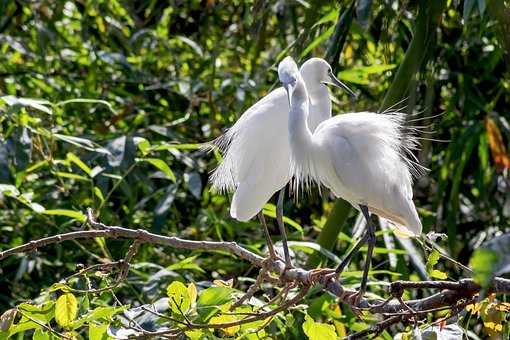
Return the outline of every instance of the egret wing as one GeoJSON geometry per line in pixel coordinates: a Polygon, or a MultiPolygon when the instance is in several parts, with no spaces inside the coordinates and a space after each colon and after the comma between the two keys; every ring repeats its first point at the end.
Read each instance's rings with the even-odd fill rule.
{"type": "Polygon", "coordinates": [[[320,125],[318,129],[320,140],[327,145],[326,151],[334,169],[334,173],[327,176],[333,191],[339,196],[344,197],[352,203],[367,205],[371,211],[389,220],[415,234],[421,233],[421,225],[412,198],[412,179],[408,165],[403,158],[401,142],[402,138],[400,128],[397,121],[391,116],[367,112],[340,115],[329,120],[327,125],[320,125]]]}
{"type": "Polygon", "coordinates": [[[287,124],[289,107],[286,91],[282,88],[278,88],[260,100],[247,110],[227,133],[221,138],[224,154],[224,160],[213,173],[211,177],[213,188],[223,191],[231,191],[236,190],[231,208],[231,216],[241,220],[248,220],[256,214],[271,197],[274,193],[283,187],[289,180],[290,147],[289,145],[287,124]]]}

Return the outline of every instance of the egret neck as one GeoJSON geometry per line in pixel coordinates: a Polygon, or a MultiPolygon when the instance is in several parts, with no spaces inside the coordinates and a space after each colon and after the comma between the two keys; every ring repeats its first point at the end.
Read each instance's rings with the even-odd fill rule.
{"type": "Polygon", "coordinates": [[[313,157],[313,136],[308,124],[309,106],[309,98],[305,84],[301,76],[298,75],[295,85],[288,90],[290,105],[288,127],[292,159],[291,164],[295,171],[302,175],[296,178],[308,178],[311,174],[313,166],[313,160],[310,158],[313,157]]]}

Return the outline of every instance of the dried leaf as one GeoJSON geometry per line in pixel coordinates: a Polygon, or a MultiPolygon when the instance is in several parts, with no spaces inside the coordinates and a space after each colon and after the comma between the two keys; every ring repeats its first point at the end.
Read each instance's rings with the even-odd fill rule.
{"type": "Polygon", "coordinates": [[[489,144],[491,152],[496,169],[497,172],[500,173],[505,169],[510,168],[510,157],[507,152],[505,144],[504,144],[502,135],[496,123],[491,118],[487,117],[485,121],[485,125],[487,132],[489,140],[489,144]]]}

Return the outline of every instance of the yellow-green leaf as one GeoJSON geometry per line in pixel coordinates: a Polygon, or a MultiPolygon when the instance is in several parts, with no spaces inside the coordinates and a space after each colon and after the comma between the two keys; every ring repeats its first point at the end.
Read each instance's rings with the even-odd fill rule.
{"type": "Polygon", "coordinates": [[[189,309],[191,305],[191,300],[190,295],[187,287],[183,283],[178,281],[173,281],[167,288],[167,295],[169,299],[169,305],[173,313],[178,314],[186,313],[189,309]]]}
{"type": "Polygon", "coordinates": [[[86,216],[82,213],[78,211],[69,210],[65,209],[49,209],[41,212],[42,214],[49,215],[54,215],[65,216],[73,218],[81,222],[85,222],[86,220],[86,216]]]}
{"type": "Polygon", "coordinates": [[[196,302],[197,296],[197,290],[195,285],[193,284],[195,283],[190,283],[187,288],[189,296],[190,296],[190,303],[193,304],[196,302]]]}
{"type": "Polygon", "coordinates": [[[94,193],[96,197],[98,197],[102,204],[103,201],[104,203],[104,197],[102,193],[101,189],[95,186],[94,187],[94,193]]]}
{"type": "Polygon", "coordinates": [[[88,339],[91,340],[105,340],[109,339],[107,332],[108,326],[109,325],[104,324],[100,324],[98,325],[92,322],[89,325],[88,339]]]}
{"type": "MultiPolygon", "coordinates": [[[[209,324],[220,324],[233,322],[237,320],[236,316],[232,315],[219,315],[221,316],[216,316],[211,318],[209,322],[209,324]]],[[[232,336],[236,334],[240,329],[239,325],[235,326],[234,326],[223,328],[222,327],[222,331],[228,336],[232,336]]]]}
{"type": "Polygon", "coordinates": [[[50,339],[50,335],[48,332],[44,331],[41,329],[36,329],[32,337],[32,340],[48,340],[50,339]]]}
{"type": "Polygon", "coordinates": [[[172,171],[167,164],[163,160],[155,158],[140,158],[136,160],[150,163],[164,173],[167,177],[169,179],[175,182],[176,180],[175,176],[172,171]]]}
{"type": "Polygon", "coordinates": [[[90,176],[92,169],[85,164],[81,159],[74,154],[70,152],[68,152],[66,157],[67,157],[68,160],[76,165],[88,175],[90,176]]]}
{"type": "Polygon", "coordinates": [[[305,315],[305,323],[303,323],[303,330],[307,336],[311,340],[334,339],[338,338],[335,330],[335,326],[317,322],[315,322],[309,315],[305,315]]]}
{"type": "Polygon", "coordinates": [[[56,321],[60,326],[65,327],[71,324],[72,321],[76,319],[77,314],[78,310],[78,303],[75,297],[72,293],[66,293],[58,298],[55,305],[55,317],[56,321]]]}
{"type": "Polygon", "coordinates": [[[134,142],[144,157],[146,155],[150,152],[150,147],[151,147],[150,143],[147,139],[140,137],[135,137],[134,140],[134,142]]]}
{"type": "Polygon", "coordinates": [[[79,175],[73,173],[61,172],[55,172],[54,174],[59,177],[63,178],[67,178],[72,179],[84,181],[89,181],[89,179],[87,177],[79,175]]]}
{"type": "Polygon", "coordinates": [[[436,278],[442,280],[446,279],[447,278],[447,274],[446,273],[436,269],[435,269],[431,271],[430,274],[431,277],[436,278]]]}

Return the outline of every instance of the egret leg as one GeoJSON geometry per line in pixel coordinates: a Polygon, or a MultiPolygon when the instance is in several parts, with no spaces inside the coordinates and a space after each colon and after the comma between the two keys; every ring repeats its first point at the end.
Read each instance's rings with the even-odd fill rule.
{"type": "Polygon", "coordinates": [[[290,268],[292,267],[288,245],[287,236],[285,226],[283,220],[283,204],[285,193],[285,186],[279,192],[276,210],[276,217],[280,232],[282,237],[282,241],[285,260],[286,268],[290,268]]]}
{"type": "Polygon", "coordinates": [[[264,231],[269,253],[270,258],[274,259],[277,258],[274,248],[274,246],[270,236],[266,222],[262,211],[258,212],[258,217],[260,222],[263,226],[264,231]]]}
{"type": "Polygon", "coordinates": [[[360,208],[364,216],[367,221],[367,248],[368,246],[367,252],[366,261],[364,265],[364,270],[360,288],[357,295],[356,304],[361,299],[366,291],[367,282],[368,278],[368,273],[370,268],[372,256],[376,241],[375,232],[375,226],[370,218],[370,214],[367,207],[368,206],[360,205],[360,208]]]}
{"type": "Polygon", "coordinates": [[[368,237],[368,232],[365,232],[362,238],[357,241],[357,242],[347,255],[338,266],[335,271],[336,275],[339,276],[350,262],[352,258],[359,250],[363,244],[367,241],[368,237]]]}

